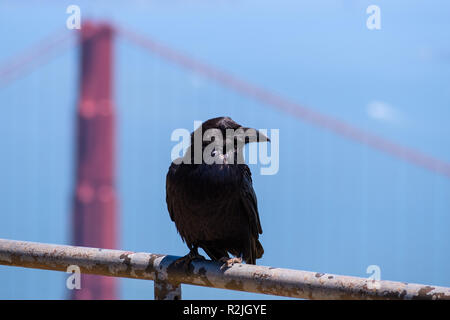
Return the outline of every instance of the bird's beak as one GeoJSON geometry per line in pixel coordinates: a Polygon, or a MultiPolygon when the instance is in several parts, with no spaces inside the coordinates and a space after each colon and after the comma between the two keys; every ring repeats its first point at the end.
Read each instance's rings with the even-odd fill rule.
{"type": "Polygon", "coordinates": [[[253,128],[242,127],[242,130],[243,128],[244,132],[248,132],[247,130],[251,130],[250,132],[255,132],[257,141],[251,140],[246,136],[245,141],[245,143],[254,142],[270,142],[270,139],[264,134],[257,130],[253,128]]]}

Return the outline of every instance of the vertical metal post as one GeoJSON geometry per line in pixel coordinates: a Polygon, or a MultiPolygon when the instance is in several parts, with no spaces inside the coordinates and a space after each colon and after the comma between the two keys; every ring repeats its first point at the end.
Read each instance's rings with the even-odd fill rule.
{"type": "MultiPolygon", "coordinates": [[[[81,65],[79,103],[77,113],[77,132],[76,185],[73,215],[73,233],[75,245],[105,248],[116,248],[117,244],[116,237],[116,218],[115,167],[114,155],[115,151],[115,116],[113,98],[113,74],[112,70],[113,60],[113,29],[108,25],[99,25],[88,22],[82,25],[81,34],[81,65]]],[[[116,279],[108,277],[83,274],[81,280],[81,290],[73,290],[72,299],[116,299],[116,279]]]]}
{"type": "Polygon", "coordinates": [[[157,273],[154,282],[154,300],[181,300],[181,283],[173,283],[164,278],[161,273],[157,273]]]}

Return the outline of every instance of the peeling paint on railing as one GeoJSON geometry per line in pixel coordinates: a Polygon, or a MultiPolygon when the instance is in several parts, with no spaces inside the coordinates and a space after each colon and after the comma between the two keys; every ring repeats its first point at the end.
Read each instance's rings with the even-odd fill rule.
{"type": "Polygon", "coordinates": [[[381,280],[377,281],[371,279],[261,266],[242,264],[236,264],[228,268],[223,269],[223,264],[206,260],[194,260],[188,269],[173,263],[180,257],[165,255],[105,249],[58,245],[0,239],[0,264],[11,266],[61,271],[66,271],[68,266],[73,265],[79,266],[82,273],[119,277],[124,277],[155,281],[155,299],[181,299],[181,283],[186,284],[290,297],[310,299],[450,299],[450,288],[426,285],[381,280]]]}

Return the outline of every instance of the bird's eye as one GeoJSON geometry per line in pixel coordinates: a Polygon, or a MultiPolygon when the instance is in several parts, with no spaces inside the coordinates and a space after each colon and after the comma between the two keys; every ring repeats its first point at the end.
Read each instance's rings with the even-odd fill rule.
{"type": "Polygon", "coordinates": [[[217,150],[213,150],[211,153],[211,156],[214,157],[218,154],[218,151],[217,150]]]}

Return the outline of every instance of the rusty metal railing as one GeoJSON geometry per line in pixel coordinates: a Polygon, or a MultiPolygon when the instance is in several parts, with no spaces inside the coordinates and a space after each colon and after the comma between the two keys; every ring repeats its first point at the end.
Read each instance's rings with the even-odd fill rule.
{"type": "Polygon", "coordinates": [[[193,262],[189,270],[173,263],[179,257],[166,255],[94,248],[47,244],[31,242],[0,239],[0,265],[62,271],[66,271],[69,266],[77,265],[82,273],[141,279],[155,281],[155,299],[181,299],[181,283],[187,284],[299,298],[314,299],[450,299],[450,288],[381,280],[376,280],[347,276],[243,264],[236,264],[228,268],[223,268],[223,264],[217,262],[197,260],[193,262]]]}

